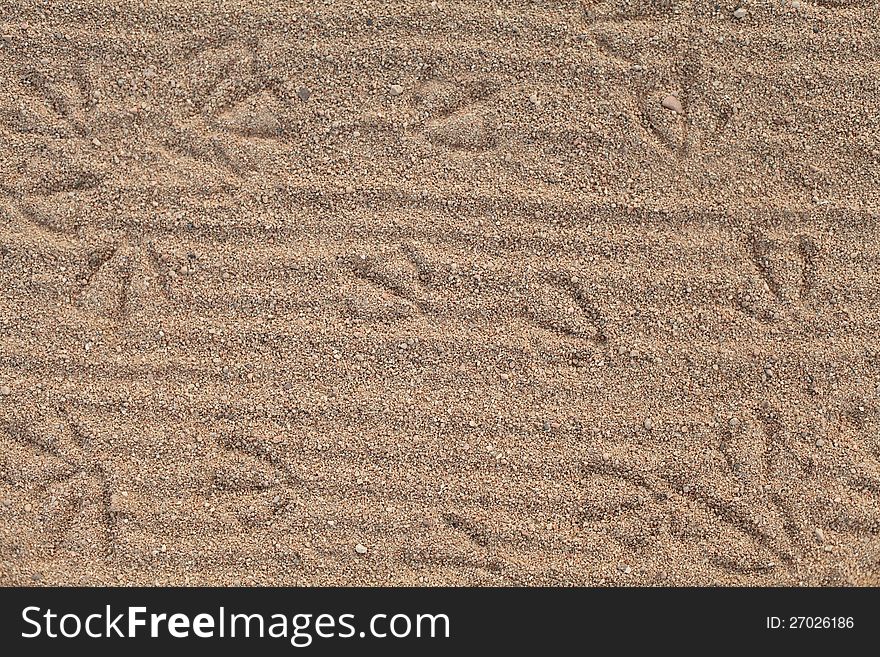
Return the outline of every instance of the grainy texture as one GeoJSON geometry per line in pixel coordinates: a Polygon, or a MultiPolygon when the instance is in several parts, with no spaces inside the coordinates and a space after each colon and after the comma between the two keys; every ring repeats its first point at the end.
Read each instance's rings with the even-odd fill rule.
{"type": "Polygon", "coordinates": [[[880,577],[880,232],[880,10],[872,0],[732,2],[655,0],[508,2],[73,2],[6,2],[0,14],[0,584],[695,584],[877,584],[880,577]]]}

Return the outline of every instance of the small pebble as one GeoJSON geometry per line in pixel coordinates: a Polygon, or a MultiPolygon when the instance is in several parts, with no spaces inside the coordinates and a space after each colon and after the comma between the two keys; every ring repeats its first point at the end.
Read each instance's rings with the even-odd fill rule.
{"type": "Polygon", "coordinates": [[[672,95],[667,95],[662,101],[662,106],[667,109],[668,109],[677,113],[683,113],[683,108],[679,99],[672,95]]]}
{"type": "Polygon", "coordinates": [[[296,93],[300,100],[304,102],[308,100],[311,95],[311,91],[306,87],[299,87],[296,92],[296,93]]]}
{"type": "Polygon", "coordinates": [[[0,386],[0,396],[9,396],[11,393],[11,388],[6,385],[2,385],[4,386],[0,386]]]}
{"type": "Polygon", "coordinates": [[[400,96],[403,92],[403,88],[400,84],[395,84],[390,86],[390,94],[393,96],[400,96]]]}
{"type": "Polygon", "coordinates": [[[733,13],[734,18],[741,20],[745,18],[748,14],[747,10],[743,8],[737,8],[733,13]]]}
{"type": "Polygon", "coordinates": [[[369,549],[365,546],[361,544],[357,544],[355,548],[355,551],[359,554],[363,555],[367,553],[369,549]]]}
{"type": "Polygon", "coordinates": [[[643,423],[643,425],[646,430],[650,430],[653,428],[654,424],[651,418],[646,418],[643,423]]]}
{"type": "Polygon", "coordinates": [[[817,540],[822,544],[825,540],[825,536],[823,531],[821,528],[817,528],[814,530],[814,534],[817,540]]]}

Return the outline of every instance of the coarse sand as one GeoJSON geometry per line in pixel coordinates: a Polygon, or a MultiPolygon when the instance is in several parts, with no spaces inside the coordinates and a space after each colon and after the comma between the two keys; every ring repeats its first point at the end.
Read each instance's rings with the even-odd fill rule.
{"type": "Polygon", "coordinates": [[[585,0],[466,2],[14,0],[0,7],[0,585],[878,585],[880,578],[880,7],[874,0],[585,0]]]}

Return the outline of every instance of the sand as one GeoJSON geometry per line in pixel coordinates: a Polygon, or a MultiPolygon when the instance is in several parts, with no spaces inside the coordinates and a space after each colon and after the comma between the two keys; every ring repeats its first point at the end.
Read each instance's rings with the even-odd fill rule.
{"type": "Polygon", "coordinates": [[[0,585],[875,585],[880,583],[880,8],[868,0],[449,2],[140,2],[84,0],[65,3],[9,2],[0,14],[0,585]]]}

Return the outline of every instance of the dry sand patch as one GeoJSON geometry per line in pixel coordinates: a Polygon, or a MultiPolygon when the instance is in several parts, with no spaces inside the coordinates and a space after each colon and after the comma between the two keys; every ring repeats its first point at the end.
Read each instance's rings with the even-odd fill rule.
{"type": "Polygon", "coordinates": [[[880,374],[878,282],[880,198],[880,10],[871,2],[572,1],[319,3],[12,2],[0,12],[0,584],[341,584],[468,585],[877,584],[880,555],[880,374]]]}

